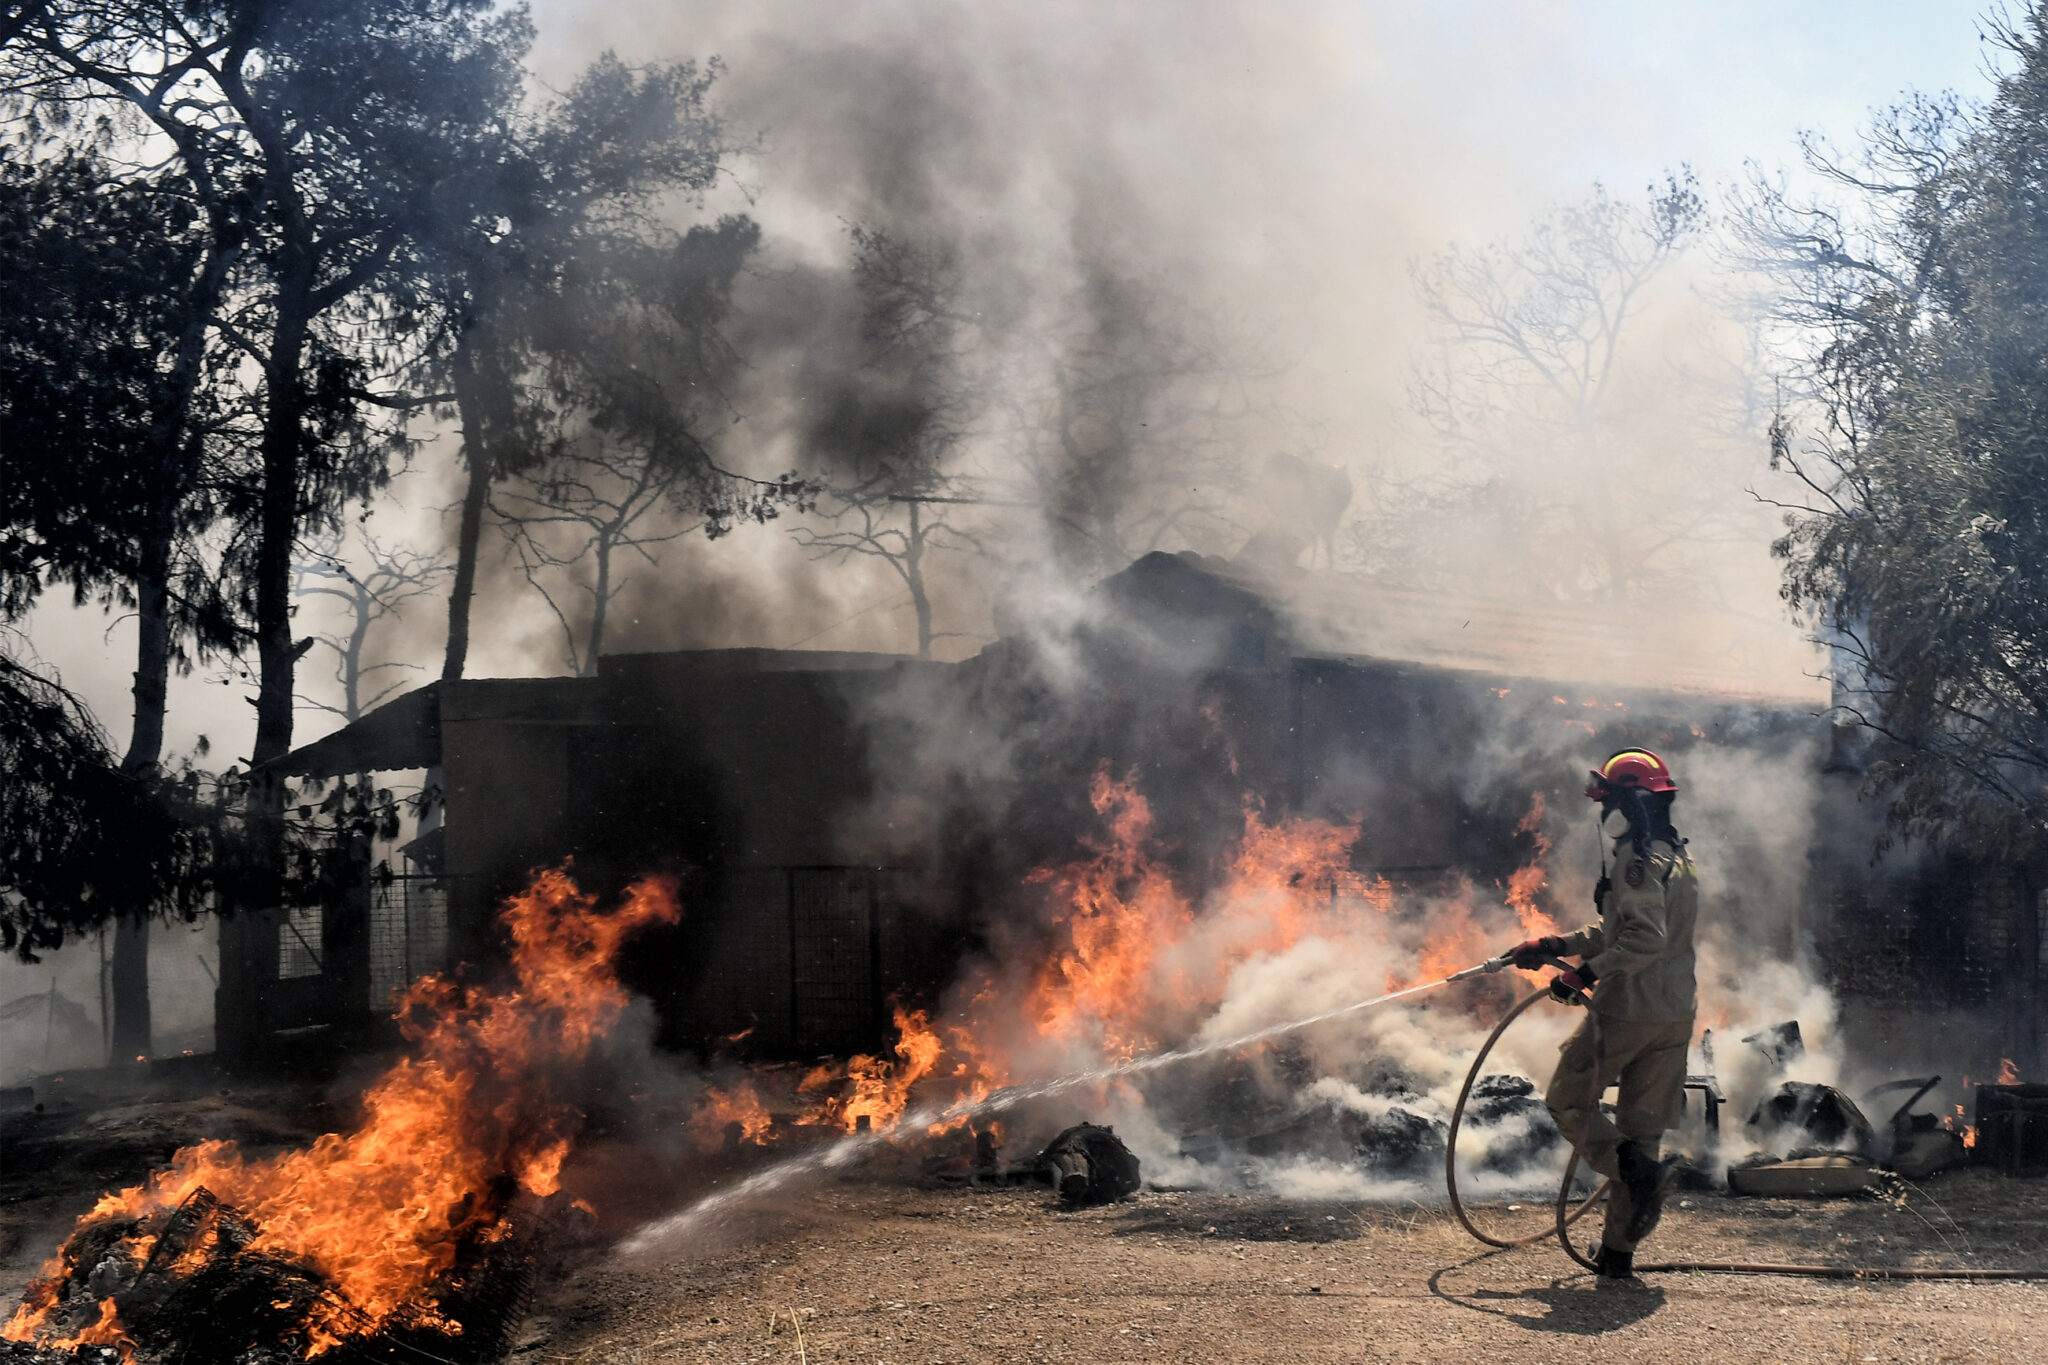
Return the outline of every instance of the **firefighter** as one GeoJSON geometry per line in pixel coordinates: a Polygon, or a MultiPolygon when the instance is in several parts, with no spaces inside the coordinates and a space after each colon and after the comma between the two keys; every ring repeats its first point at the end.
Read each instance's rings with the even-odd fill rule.
{"type": "Polygon", "coordinates": [[[1602,1279],[1631,1280],[1634,1250],[1655,1225],[1675,1175],[1675,1160],[1659,1160],[1662,1135],[1679,1117],[1696,1004],[1694,936],[1698,899],[1694,868],[1670,817],[1676,784],[1663,760],[1644,748],[1615,753],[1593,772],[1585,795],[1601,804],[1603,838],[1612,837],[1612,876],[1606,859],[1594,896],[1599,918],[1572,934],[1529,940],[1509,951],[1515,966],[1534,970],[1548,958],[1579,957],[1583,965],[1555,976],[1550,989],[1561,1000],[1590,999],[1587,1015],[1566,1042],[1544,1099],[1554,1119],[1588,1165],[1613,1180],[1597,1264],[1602,1279]],[[1618,1081],[1620,1094],[1612,1120],[1602,1110],[1599,1097],[1618,1081]]]}

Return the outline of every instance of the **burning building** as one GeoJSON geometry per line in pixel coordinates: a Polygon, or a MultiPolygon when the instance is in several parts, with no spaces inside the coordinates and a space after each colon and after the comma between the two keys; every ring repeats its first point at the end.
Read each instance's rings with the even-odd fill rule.
{"type": "Polygon", "coordinates": [[[1228,854],[1245,816],[1332,820],[1354,830],[1340,870],[1357,885],[1510,884],[1543,834],[1531,798],[1568,810],[1579,766],[1625,743],[1650,743],[1717,783],[1724,808],[1748,810],[1740,829],[1689,800],[1707,859],[1742,871],[1724,880],[1721,913],[1779,958],[1812,946],[1845,990],[1847,1016],[1900,1042],[1969,1013],[1972,1055],[2038,1057],[2039,893],[2026,872],[1927,853],[1870,865],[1875,819],[1818,706],[1740,694],[1739,641],[1638,640],[1654,688],[1559,681],[1616,655],[1615,626],[1593,616],[1537,622],[1434,599],[1346,595],[1328,574],[1275,585],[1198,556],[1153,554],[1100,585],[1086,611],[1057,631],[1019,630],[959,664],[875,654],[745,649],[606,656],[595,677],[435,682],[285,759],[293,777],[427,769],[442,795],[437,821],[404,848],[402,869],[343,904],[233,922],[225,936],[217,1034],[224,1052],[250,1062],[351,1032],[419,972],[491,955],[491,906],[537,868],[573,858],[582,880],[613,887],[652,870],[682,876],[690,912],[624,965],[628,981],[656,1001],[664,1043],[682,1049],[739,1033],[755,1057],[877,1051],[893,1036],[891,1001],[935,1001],[967,957],[1013,939],[1030,873],[1066,858],[1098,818],[1088,796],[1098,773],[1137,774],[1164,858],[1194,880],[1228,854]]]}

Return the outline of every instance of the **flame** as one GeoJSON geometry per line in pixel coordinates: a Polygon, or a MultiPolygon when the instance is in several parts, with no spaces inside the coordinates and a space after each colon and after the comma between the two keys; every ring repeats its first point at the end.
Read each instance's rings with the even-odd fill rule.
{"type": "Polygon", "coordinates": [[[1051,887],[1056,945],[1035,975],[1022,1008],[1042,1038],[1093,1045],[1104,1057],[1123,1058],[1156,1046],[1166,1033],[1183,1033],[1219,1002],[1230,968],[1256,955],[1278,952],[1330,927],[1340,884],[1356,878],[1349,870],[1349,852],[1358,827],[1302,817],[1270,824],[1256,800],[1244,802],[1242,836],[1202,914],[1156,856],[1150,807],[1136,786],[1136,772],[1113,780],[1105,763],[1091,781],[1091,803],[1109,826],[1106,842],[1085,844],[1087,855],[1062,867],[1034,872],[1032,881],[1051,887]]]}
{"type": "MultiPolygon", "coordinates": [[[[250,1253],[273,1255],[317,1270],[335,1293],[312,1309],[313,1354],[382,1325],[403,1307],[419,1322],[456,1332],[459,1326],[431,1309],[429,1291],[467,1243],[511,1234],[493,1185],[505,1175],[537,1197],[557,1191],[576,1112],[555,1090],[612,1026],[628,1002],[612,967],[621,944],[639,928],[678,917],[673,886],[657,879],[639,883],[606,915],[559,869],[538,873],[527,890],[505,902],[498,916],[510,939],[510,981],[495,988],[424,977],[406,992],[397,1015],[411,1049],[364,1095],[362,1123],[352,1132],[326,1134],[304,1149],[249,1162],[230,1141],[207,1141],[179,1151],[164,1172],[98,1200],[0,1334],[8,1340],[34,1340],[58,1301],[56,1278],[78,1273],[84,1231],[114,1220],[133,1221],[168,1212],[203,1186],[257,1228],[250,1253]]],[[[108,1308],[95,1330],[118,1330],[108,1308]]],[[[137,1260],[148,1251],[143,1241],[129,1250],[137,1260]]]]}
{"type": "Polygon", "coordinates": [[[704,1092],[702,1106],[690,1117],[688,1125],[700,1150],[715,1151],[725,1145],[727,1133],[732,1125],[739,1125],[739,1142],[766,1145],[770,1140],[773,1121],[753,1084],[742,1082],[737,1088],[730,1090],[708,1085],[704,1092]]]}
{"type": "MultiPolygon", "coordinates": [[[[973,1101],[1019,1078],[1049,1075],[1187,1041],[1215,1019],[1239,966],[1311,945],[1325,946],[1330,962],[1388,963],[1387,989],[1435,981],[1496,954],[1518,922],[1524,935],[1555,933],[1558,925],[1542,907],[1551,841],[1542,828],[1546,805],[1537,795],[1517,829],[1532,836],[1532,858],[1507,879],[1501,901],[1480,895],[1467,883],[1433,895],[1427,920],[1403,913],[1398,890],[1387,878],[1350,867],[1358,825],[1304,817],[1273,819],[1255,798],[1243,801],[1240,834],[1197,891],[1185,886],[1166,857],[1135,770],[1118,777],[1106,762],[1091,777],[1088,799],[1101,824],[1069,861],[1038,868],[1026,880],[1046,898],[1048,935],[1038,942],[1006,945],[1006,956],[957,984],[943,1019],[898,1006],[893,1053],[817,1065],[796,1087],[813,1105],[798,1124],[857,1132],[864,1117],[873,1131],[886,1132],[902,1120],[913,1086],[927,1085],[952,1101],[973,1101]]],[[[961,1126],[956,1120],[932,1126],[933,1133],[961,1126]]]]}
{"type": "MultiPolygon", "coordinates": [[[[46,1337],[36,1343],[46,1351],[64,1351],[86,1346],[108,1346],[116,1348],[123,1362],[134,1361],[136,1347],[120,1320],[116,1300],[110,1296],[99,1299],[97,1319],[73,1336],[60,1338],[46,1337]]],[[[45,1266],[44,1277],[32,1284],[30,1298],[15,1315],[15,1320],[21,1320],[33,1301],[44,1317],[57,1306],[58,1295],[56,1282],[46,1280],[51,1273],[51,1266],[45,1266]]],[[[31,1340],[28,1336],[16,1337],[0,1330],[0,1340],[31,1340]]],[[[61,1259],[50,1264],[61,1268],[61,1259]]]]}
{"type": "Polygon", "coordinates": [[[1499,946],[1497,939],[1480,924],[1468,899],[1461,898],[1447,903],[1434,920],[1412,977],[1389,972],[1386,988],[1391,991],[1442,980],[1456,971],[1492,956],[1499,946]]]}
{"type": "Polygon", "coordinates": [[[2013,1086],[2021,1083],[2018,1070],[2013,1060],[2009,1058],[2003,1058],[2000,1063],[2000,1069],[1997,1084],[2001,1086],[2013,1086]]]}
{"type": "Polygon", "coordinates": [[[1537,905],[1537,896],[1547,885],[1546,859],[1552,848],[1552,840],[1541,828],[1546,809],[1545,796],[1539,792],[1533,795],[1531,807],[1515,828],[1515,833],[1532,835],[1533,850],[1530,862],[1510,874],[1505,891],[1507,904],[1514,910],[1523,932],[1532,938],[1559,934],[1562,930],[1554,919],[1537,905]]]}
{"type": "Polygon", "coordinates": [[[1096,769],[1089,794],[1094,810],[1109,823],[1109,843],[1092,847],[1091,855],[1055,871],[1039,870],[1031,880],[1051,883],[1057,903],[1056,924],[1069,940],[1042,965],[1025,1008],[1041,1034],[1069,1038],[1091,1029],[1099,1033],[1109,1054],[1127,1056],[1152,1041],[1139,1022],[1151,995],[1148,978],[1160,945],[1180,938],[1192,922],[1192,910],[1165,871],[1148,855],[1153,823],[1149,805],[1137,790],[1135,772],[1113,782],[1107,764],[1096,769]]]}
{"type": "Polygon", "coordinates": [[[894,1060],[858,1054],[843,1066],[827,1064],[811,1070],[799,1085],[799,1092],[815,1092],[842,1081],[847,1083],[798,1120],[798,1124],[836,1126],[850,1133],[861,1130],[863,1118],[874,1132],[887,1132],[907,1107],[910,1089],[932,1072],[945,1049],[925,1010],[908,1010],[898,1004],[892,1011],[899,1038],[894,1046],[894,1060]]]}

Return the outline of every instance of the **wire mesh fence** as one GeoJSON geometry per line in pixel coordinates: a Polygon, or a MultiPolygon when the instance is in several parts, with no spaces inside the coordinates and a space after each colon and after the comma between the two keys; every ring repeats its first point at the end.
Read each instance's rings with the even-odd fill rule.
{"type": "Polygon", "coordinates": [[[371,887],[369,915],[369,1007],[378,1012],[389,1010],[394,995],[422,976],[448,968],[448,881],[424,875],[401,875],[371,887]]]}

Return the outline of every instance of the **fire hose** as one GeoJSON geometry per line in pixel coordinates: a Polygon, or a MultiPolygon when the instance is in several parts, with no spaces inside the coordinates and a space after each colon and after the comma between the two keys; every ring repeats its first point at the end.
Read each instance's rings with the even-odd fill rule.
{"type": "MultiPolygon", "coordinates": [[[[1529,1245],[1554,1234],[1568,1256],[1586,1270],[1597,1270],[1595,1263],[1572,1243],[1569,1229],[1599,1201],[1613,1182],[1604,1180],[1578,1203],[1572,1200],[1572,1188],[1581,1157],[1575,1146],[1567,1161],[1550,1224],[1522,1237],[1504,1238],[1488,1233],[1475,1224],[1460,1196],[1456,1168],[1458,1134],[1471,1092],[1491,1051],[1512,1023],[1537,1002],[1554,996],[1547,986],[1525,996],[1504,1015],[1481,1045],[1465,1077],[1453,1108],[1446,1140],[1445,1174],[1448,1197],[1456,1219],[1472,1237],[1491,1248],[1508,1249],[1529,1245]]],[[[1998,1280],[2048,1280],[2048,1266],[2024,1269],[1888,1267],[1729,1261],[1669,1261],[1637,1263],[1638,1272],[1690,1272],[1751,1274],[1851,1279],[1998,1280]]],[[[1452,975],[1446,984],[1498,972],[1512,964],[1505,955],[1452,975]]],[[[1570,971],[1569,963],[1547,957],[1547,966],[1570,971]]],[[[1572,1004],[1590,1005],[1588,997],[1574,990],[1572,1004]]]]}

